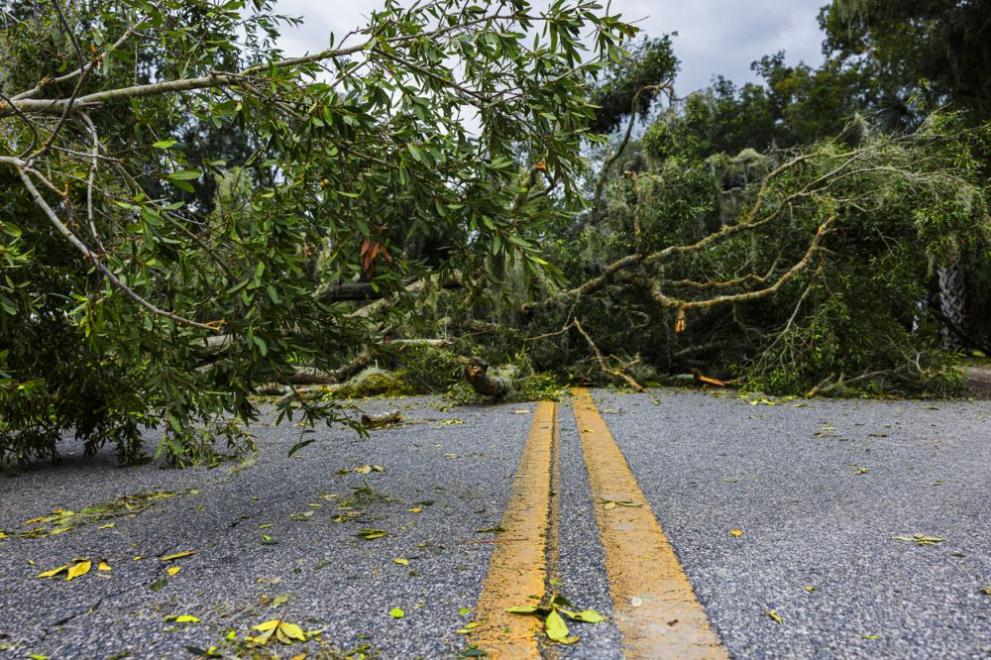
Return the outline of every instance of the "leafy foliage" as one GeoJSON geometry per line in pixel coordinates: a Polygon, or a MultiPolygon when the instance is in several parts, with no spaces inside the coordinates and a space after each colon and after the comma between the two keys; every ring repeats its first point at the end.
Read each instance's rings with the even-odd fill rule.
{"type": "MultiPolygon", "coordinates": [[[[565,205],[577,200],[580,134],[594,116],[587,80],[601,60],[587,57],[579,40],[588,31],[605,58],[635,31],[591,2],[554,3],[543,12],[520,0],[477,4],[435,0],[408,9],[391,0],[371,15],[367,26],[320,53],[287,60],[272,44],[282,22],[267,0],[133,2],[74,4],[63,16],[54,4],[6,3],[0,37],[4,65],[0,86],[0,181],[7,192],[0,208],[0,259],[5,264],[0,303],[0,462],[54,457],[60,434],[72,429],[94,447],[111,440],[125,459],[137,458],[144,428],[160,430],[160,452],[179,464],[209,454],[218,430],[235,446],[248,442],[239,427],[256,414],[251,397],[257,384],[283,380],[298,363],[324,365],[361,340],[379,336],[382,317],[351,316],[354,303],[337,303],[338,284],[361,284],[372,298],[388,295],[425,276],[473,287],[494,259],[534,272],[544,266],[537,247],[519,231],[557,212],[539,192],[550,186],[565,205]]],[[[309,401],[302,410],[308,420],[337,418],[334,407],[309,401]]]]}

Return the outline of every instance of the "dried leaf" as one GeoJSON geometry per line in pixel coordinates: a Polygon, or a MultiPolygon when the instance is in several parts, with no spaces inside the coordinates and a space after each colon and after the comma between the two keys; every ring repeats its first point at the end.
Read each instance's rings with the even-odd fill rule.
{"type": "Polygon", "coordinates": [[[408,559],[400,557],[393,559],[393,562],[399,565],[406,566],[410,563],[408,559]]]}
{"type": "Polygon", "coordinates": [[[734,528],[729,530],[729,535],[735,538],[741,537],[745,534],[744,530],[738,528],[734,528]]]}
{"type": "Polygon", "coordinates": [[[783,623],[783,618],[775,609],[771,609],[766,612],[767,616],[771,619],[777,624],[783,623]]]}

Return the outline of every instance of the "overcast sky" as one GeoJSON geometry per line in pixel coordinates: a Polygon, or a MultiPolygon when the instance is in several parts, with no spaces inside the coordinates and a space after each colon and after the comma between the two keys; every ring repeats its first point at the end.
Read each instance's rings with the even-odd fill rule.
{"type": "MultiPolygon", "coordinates": [[[[613,0],[611,7],[629,21],[641,21],[637,24],[649,35],[678,32],[674,42],[676,55],[682,60],[682,72],[677,84],[677,92],[681,96],[707,85],[716,74],[721,74],[738,83],[754,80],[749,64],[763,55],[786,50],[789,64],[802,60],[814,66],[822,61],[820,46],[822,39],[816,20],[819,8],[828,0],[613,0]]],[[[340,36],[363,23],[362,16],[381,5],[381,0],[278,0],[279,13],[303,17],[305,23],[298,29],[286,28],[281,43],[287,54],[294,55],[326,48],[331,31],[340,36]]]]}

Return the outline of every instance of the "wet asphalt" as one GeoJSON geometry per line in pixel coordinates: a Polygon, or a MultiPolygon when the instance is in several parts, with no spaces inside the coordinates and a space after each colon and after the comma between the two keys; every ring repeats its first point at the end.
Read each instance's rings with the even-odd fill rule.
{"type": "MultiPolygon", "coordinates": [[[[191,658],[195,648],[245,654],[227,635],[243,641],[254,625],[276,618],[322,633],[307,644],[261,646],[286,658],[307,649],[312,657],[363,653],[384,658],[455,658],[469,646],[458,629],[470,621],[497,533],[480,531],[498,526],[529,427],[533,404],[447,408],[438,398],[362,401],[367,412],[401,409],[407,423],[360,438],[345,428],[319,429],[318,440],[290,458],[287,450],[300,439],[298,427],[254,425],[258,454],[209,469],[166,470],[155,464],[118,468],[110,451],[84,462],[80,448],[69,442],[64,462],[0,479],[0,570],[0,657],[22,658],[31,652],[55,658],[191,658]],[[133,494],[176,493],[150,502],[140,512],[88,520],[61,534],[21,539],[27,520],[61,508],[77,511],[133,494]],[[34,578],[36,573],[82,558],[105,559],[113,570],[92,572],[72,581],[34,578]],[[166,563],[158,556],[189,550],[196,554],[166,563]],[[165,619],[185,613],[199,620],[182,625],[165,619]],[[362,529],[386,532],[372,541],[358,537],[362,529]],[[355,473],[363,465],[383,466],[384,472],[355,473]]],[[[593,394],[731,656],[742,658],[982,658],[991,656],[991,597],[979,590],[991,584],[991,402],[794,401],[751,404],[735,395],[659,390],[640,395],[593,394]],[[943,539],[924,546],[891,538],[917,534],[943,539]]],[[[559,406],[558,553],[554,587],[580,607],[612,613],[577,431],[568,401],[559,406]]],[[[609,622],[573,626],[582,641],[559,651],[564,658],[621,658],[619,631],[609,622]]]]}

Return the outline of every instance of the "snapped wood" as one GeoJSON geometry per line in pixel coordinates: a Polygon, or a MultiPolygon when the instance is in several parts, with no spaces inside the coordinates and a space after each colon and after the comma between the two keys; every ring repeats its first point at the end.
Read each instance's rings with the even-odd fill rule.
{"type": "Polygon", "coordinates": [[[535,604],[543,598],[547,579],[546,563],[550,528],[549,520],[556,421],[556,403],[540,401],[536,406],[526,444],[514,478],[512,492],[500,525],[504,529],[498,536],[506,541],[495,544],[476,609],[476,619],[480,625],[471,635],[471,644],[485,650],[490,658],[540,658],[538,639],[541,625],[538,617],[506,613],[505,608],[535,604]]]}
{"type": "Polygon", "coordinates": [[[609,429],[586,389],[577,387],[573,392],[574,410],[593,497],[595,517],[605,554],[605,566],[614,607],[615,622],[622,636],[624,656],[630,658],[724,659],[729,656],[710,624],[679,561],[609,429]]]}

